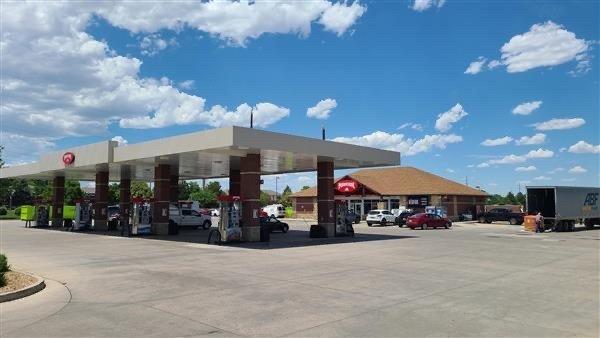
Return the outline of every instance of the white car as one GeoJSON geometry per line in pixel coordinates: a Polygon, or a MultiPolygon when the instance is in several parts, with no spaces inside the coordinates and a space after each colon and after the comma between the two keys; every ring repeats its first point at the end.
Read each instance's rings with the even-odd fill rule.
{"type": "Polygon", "coordinates": [[[212,225],[211,215],[203,213],[197,210],[194,210],[190,208],[181,208],[181,209],[174,205],[171,205],[169,212],[169,220],[173,222],[179,226],[192,227],[201,227],[205,230],[210,228],[212,225]]]}
{"type": "Polygon", "coordinates": [[[394,224],[395,217],[389,210],[377,209],[376,210],[372,210],[367,214],[366,221],[368,226],[372,226],[374,224],[379,224],[383,226],[390,224],[394,224]]]}

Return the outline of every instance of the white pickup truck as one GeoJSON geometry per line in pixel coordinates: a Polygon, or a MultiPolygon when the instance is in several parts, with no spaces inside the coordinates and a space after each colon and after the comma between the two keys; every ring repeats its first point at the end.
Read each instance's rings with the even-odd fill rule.
{"type": "Polygon", "coordinates": [[[170,221],[176,224],[181,227],[201,227],[206,230],[212,226],[212,223],[210,214],[205,214],[198,210],[193,209],[184,207],[180,208],[175,204],[170,204],[169,217],[170,221]]]}

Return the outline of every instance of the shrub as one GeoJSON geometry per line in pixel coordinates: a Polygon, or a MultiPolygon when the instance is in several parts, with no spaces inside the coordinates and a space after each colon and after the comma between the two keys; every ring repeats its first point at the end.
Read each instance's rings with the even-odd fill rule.
{"type": "Polygon", "coordinates": [[[16,207],[14,210],[14,215],[19,218],[20,218],[21,212],[21,207],[19,206],[20,207],[16,207]]]}
{"type": "Polygon", "coordinates": [[[4,254],[0,254],[0,287],[5,286],[6,282],[5,277],[5,272],[7,272],[10,270],[10,266],[8,264],[6,256],[4,254]]]}
{"type": "Polygon", "coordinates": [[[8,211],[6,207],[4,206],[0,206],[0,216],[2,216],[7,215],[8,211]]]}
{"type": "Polygon", "coordinates": [[[10,266],[8,265],[7,258],[4,254],[0,254],[0,272],[6,272],[10,270],[10,266]]]}

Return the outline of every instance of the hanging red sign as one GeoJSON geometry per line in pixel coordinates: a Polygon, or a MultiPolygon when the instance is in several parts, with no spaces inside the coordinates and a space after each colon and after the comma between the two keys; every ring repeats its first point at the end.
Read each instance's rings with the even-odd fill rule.
{"type": "Polygon", "coordinates": [[[339,180],[335,185],[335,189],[339,192],[345,194],[351,194],[355,192],[358,188],[358,182],[348,179],[344,179],[346,180],[339,180]]]}
{"type": "Polygon", "coordinates": [[[67,152],[63,154],[62,159],[63,162],[65,166],[69,166],[73,164],[75,160],[75,155],[71,152],[67,152]]]}

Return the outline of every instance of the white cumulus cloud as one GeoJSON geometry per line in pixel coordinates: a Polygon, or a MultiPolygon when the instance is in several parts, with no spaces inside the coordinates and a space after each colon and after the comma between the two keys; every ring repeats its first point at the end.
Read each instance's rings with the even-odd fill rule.
{"type": "Polygon", "coordinates": [[[586,153],[599,154],[600,152],[600,145],[593,145],[581,140],[574,144],[568,148],[568,152],[580,154],[586,153]]]}
{"type": "Polygon", "coordinates": [[[14,149],[7,142],[7,160],[31,158],[40,146],[48,147],[61,138],[71,136],[106,135],[110,123],[118,123],[121,127],[150,128],[188,124],[202,124],[215,127],[235,124],[248,125],[249,113],[253,111],[257,127],[266,127],[289,115],[289,109],[270,102],[262,102],[254,104],[240,102],[236,109],[230,110],[220,105],[206,106],[207,99],[186,93],[194,84],[189,80],[178,84],[165,77],[155,78],[141,76],[142,59],[121,55],[104,40],[99,40],[85,31],[98,18],[104,20],[110,25],[126,30],[139,41],[145,55],[151,55],[175,43],[164,37],[171,32],[178,32],[185,29],[202,31],[231,45],[244,46],[250,41],[266,34],[290,34],[307,37],[314,23],[338,35],[344,34],[367,9],[358,2],[334,2],[323,0],[309,1],[226,1],[146,2],[122,1],[100,2],[6,2],[0,14],[2,25],[2,60],[0,64],[2,95],[1,109],[4,121],[12,121],[2,125],[4,134],[28,139],[14,149]],[[39,130],[45,131],[41,137],[39,130]]]}
{"type": "Polygon", "coordinates": [[[515,144],[520,145],[535,145],[544,143],[546,140],[546,135],[542,133],[536,133],[535,135],[529,136],[524,136],[515,141],[515,144]]]}
{"type": "Polygon", "coordinates": [[[128,142],[124,137],[120,136],[115,136],[110,140],[115,141],[117,141],[119,146],[124,146],[128,144],[128,142]]]}
{"type": "Polygon", "coordinates": [[[540,107],[542,103],[542,101],[530,101],[532,102],[527,102],[520,104],[513,109],[511,113],[518,115],[528,115],[532,113],[532,112],[540,107]]]}
{"type": "Polygon", "coordinates": [[[555,130],[559,130],[572,129],[577,128],[585,124],[587,122],[582,118],[568,118],[566,119],[553,119],[543,122],[533,124],[536,130],[544,131],[555,130]]]}
{"type": "Polygon", "coordinates": [[[166,1],[149,4],[143,2],[127,1],[112,3],[105,2],[97,6],[94,12],[109,21],[112,25],[137,33],[155,33],[164,29],[176,31],[188,28],[208,33],[234,45],[245,46],[250,39],[256,39],[265,34],[296,34],[305,38],[310,34],[312,23],[318,23],[325,30],[342,36],[366,11],[366,7],[357,2],[341,2],[335,3],[325,0],[303,1],[214,1],[166,1]]]}
{"type": "Polygon", "coordinates": [[[532,150],[525,154],[521,155],[510,154],[496,159],[491,159],[479,165],[485,164],[489,165],[498,164],[518,164],[523,163],[530,159],[535,159],[550,158],[554,156],[554,152],[550,150],[540,148],[536,150],[532,150]]]}
{"type": "MultiPolygon", "coordinates": [[[[564,26],[550,21],[532,25],[528,31],[514,36],[500,48],[501,56],[500,60],[493,60],[488,63],[489,70],[504,65],[508,73],[516,73],[542,67],[551,67],[575,61],[575,68],[567,73],[577,77],[588,72],[591,68],[591,58],[589,54],[591,42],[577,37],[575,33],[567,30],[564,26]]],[[[483,64],[480,66],[476,65],[471,74],[475,74],[482,70],[483,64]]],[[[477,62],[485,58],[481,57],[477,62]]]]}
{"type": "Polygon", "coordinates": [[[522,172],[526,172],[538,170],[537,169],[536,167],[531,165],[526,167],[522,166],[515,168],[515,171],[522,172]]]}
{"type": "Polygon", "coordinates": [[[547,67],[556,66],[568,62],[576,60],[588,51],[588,42],[582,39],[578,39],[575,34],[565,29],[564,26],[549,21],[544,23],[534,24],[528,32],[513,37],[505,44],[501,47],[502,57],[502,61],[507,67],[507,72],[512,73],[521,72],[540,67],[547,67]]]}
{"type": "Polygon", "coordinates": [[[381,131],[376,131],[374,133],[362,136],[350,137],[336,137],[332,141],[359,145],[389,150],[398,151],[407,156],[415,155],[420,153],[427,152],[434,148],[443,149],[449,144],[462,142],[462,137],[454,134],[442,134],[426,135],[419,139],[415,139],[407,138],[402,134],[389,133],[381,131]]]}
{"type": "Polygon", "coordinates": [[[447,111],[443,113],[439,114],[435,124],[435,128],[441,132],[445,132],[451,129],[453,124],[459,121],[463,118],[468,115],[468,114],[458,102],[457,104],[447,111]]]}
{"type": "Polygon", "coordinates": [[[546,176],[541,175],[543,176],[539,176],[532,178],[535,180],[546,181],[551,180],[551,178],[546,176]]]}
{"type": "Polygon", "coordinates": [[[413,10],[421,12],[429,9],[435,7],[440,8],[444,5],[446,0],[414,0],[412,5],[411,7],[413,10]]]}
{"type": "Polygon", "coordinates": [[[487,61],[487,59],[483,57],[479,57],[478,59],[470,63],[466,70],[463,73],[468,74],[472,75],[477,74],[482,71],[487,61]]]}
{"type": "Polygon", "coordinates": [[[574,166],[568,170],[569,173],[574,174],[582,174],[587,172],[587,169],[584,168],[580,166],[574,166]]]}
{"type": "Polygon", "coordinates": [[[337,108],[337,103],[335,99],[328,98],[318,102],[314,107],[308,108],[306,114],[309,118],[324,119],[328,119],[330,115],[332,109],[337,108]]]}
{"type": "Polygon", "coordinates": [[[481,145],[486,146],[494,146],[505,145],[509,143],[513,140],[513,138],[508,136],[503,137],[494,139],[487,139],[482,142],[481,145]]]}

